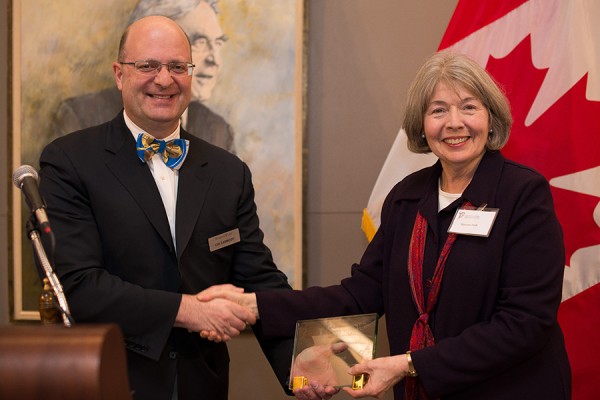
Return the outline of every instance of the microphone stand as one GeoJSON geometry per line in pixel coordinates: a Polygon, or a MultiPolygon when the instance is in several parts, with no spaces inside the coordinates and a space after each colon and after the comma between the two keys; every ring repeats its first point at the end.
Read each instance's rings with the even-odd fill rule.
{"type": "MultiPolygon", "coordinates": [[[[41,239],[39,232],[30,219],[26,225],[29,237],[32,243],[34,250],[39,262],[43,268],[50,284],[58,300],[57,308],[61,313],[65,327],[71,327],[74,321],[70,313],[66,298],[64,294],[62,286],[58,278],[54,272],[43,245],[41,239]]],[[[53,244],[54,242],[53,232],[50,232],[52,242],[53,244]]]]}

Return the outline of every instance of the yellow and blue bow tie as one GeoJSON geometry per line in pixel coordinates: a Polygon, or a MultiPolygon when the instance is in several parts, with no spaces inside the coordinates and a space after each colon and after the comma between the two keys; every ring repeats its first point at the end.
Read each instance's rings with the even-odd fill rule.
{"type": "Polygon", "coordinates": [[[142,162],[146,162],[151,159],[154,154],[159,154],[167,167],[177,170],[180,168],[187,155],[188,141],[183,139],[175,139],[167,141],[157,139],[150,135],[145,133],[139,133],[137,140],[137,154],[142,162]]]}

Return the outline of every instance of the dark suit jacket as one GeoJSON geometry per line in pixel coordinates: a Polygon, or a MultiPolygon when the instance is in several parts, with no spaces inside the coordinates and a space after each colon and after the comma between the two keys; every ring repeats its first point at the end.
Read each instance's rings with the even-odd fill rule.
{"type": "MultiPolygon", "coordinates": [[[[395,186],[384,203],[380,228],[364,254],[359,265],[353,265],[352,276],[329,288],[310,288],[302,292],[257,294],[257,298],[264,332],[271,337],[293,336],[295,320],[350,314],[375,312],[385,314],[391,355],[402,354],[408,350],[412,328],[418,316],[410,291],[407,264],[409,244],[417,210],[428,220],[428,226],[423,275],[425,296],[428,290],[426,280],[432,277],[436,262],[447,235],[447,230],[458,206],[466,198],[477,206],[484,204],[499,210],[489,238],[459,235],[448,257],[438,302],[429,320],[437,345],[413,352],[412,360],[429,397],[458,400],[479,399],[569,399],[571,390],[570,370],[561,330],[556,319],[560,301],[565,258],[562,232],[555,214],[548,182],[535,171],[507,160],[498,152],[487,152],[481,162],[472,181],[460,199],[438,214],[438,180],[441,173],[440,163],[411,175],[395,186]]],[[[404,399],[404,380],[393,388],[396,399],[404,399]]]]}
{"type": "MultiPolygon", "coordinates": [[[[115,322],[122,328],[127,343],[130,382],[137,399],[170,399],[177,371],[179,399],[227,399],[228,359],[226,345],[212,343],[182,329],[172,328],[183,293],[196,293],[214,284],[231,283],[251,291],[274,289],[290,289],[285,275],[275,267],[270,250],[264,245],[254,202],[254,192],[249,168],[234,155],[182,131],[180,136],[190,141],[188,156],[179,172],[176,230],[176,247],[173,242],[163,203],[149,168],[137,158],[134,139],[120,114],[110,122],[59,138],[46,147],[41,156],[40,187],[56,239],[55,269],[62,282],[72,314],[76,322],[115,322]],[[239,228],[241,242],[215,251],[209,251],[208,238],[239,228]]],[[[281,380],[285,380],[291,354],[290,342],[260,341],[281,380]]]]}
{"type": "MultiPolygon", "coordinates": [[[[52,128],[54,137],[59,137],[72,132],[101,124],[115,117],[123,108],[121,92],[115,87],[96,92],[70,98],[61,103],[54,117],[52,128]]],[[[215,113],[200,102],[192,101],[189,106],[186,127],[187,131],[215,145],[235,153],[234,133],[232,127],[219,115],[215,113]]]]}

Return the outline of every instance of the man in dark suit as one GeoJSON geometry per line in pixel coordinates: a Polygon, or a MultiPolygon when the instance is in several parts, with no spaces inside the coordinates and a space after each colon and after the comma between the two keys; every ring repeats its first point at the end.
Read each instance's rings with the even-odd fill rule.
{"type": "MultiPolygon", "coordinates": [[[[222,62],[221,49],[227,38],[223,32],[217,16],[216,1],[200,0],[140,0],[130,16],[130,23],[146,16],[155,15],[163,15],[175,20],[187,34],[192,43],[192,58],[196,66],[194,70],[192,84],[192,98],[188,108],[182,115],[182,127],[196,136],[235,154],[234,132],[231,126],[224,118],[208,108],[203,103],[209,100],[216,85],[222,62]]],[[[52,122],[53,137],[59,137],[74,131],[100,124],[112,118],[120,112],[123,106],[120,92],[114,87],[69,98],[59,105],[52,122]]]]}
{"type": "MultiPolygon", "coordinates": [[[[232,291],[231,284],[252,292],[266,290],[290,290],[286,276],[276,268],[259,226],[250,171],[242,161],[230,153],[190,134],[180,126],[180,117],[190,102],[193,68],[189,38],[172,19],[151,15],[136,21],[124,33],[120,44],[118,61],[113,64],[114,77],[123,99],[124,111],[108,122],[61,137],[45,147],[40,159],[40,187],[56,239],[55,268],[63,285],[75,322],[114,322],[122,328],[127,346],[129,380],[135,399],[227,399],[229,357],[224,343],[213,343],[201,338],[198,332],[202,330],[215,331],[226,341],[255,321],[253,314],[236,303],[223,299],[201,302],[195,296],[214,284],[232,291]]],[[[284,385],[291,355],[291,342],[260,339],[260,324],[255,329],[262,348],[284,385]]]]}

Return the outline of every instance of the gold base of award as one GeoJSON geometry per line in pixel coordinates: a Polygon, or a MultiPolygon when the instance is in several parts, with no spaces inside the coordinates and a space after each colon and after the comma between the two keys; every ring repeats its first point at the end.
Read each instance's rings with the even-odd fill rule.
{"type": "Polygon", "coordinates": [[[362,361],[371,359],[375,356],[378,314],[363,314],[348,316],[297,321],[291,371],[290,389],[300,388],[312,382],[316,382],[322,385],[338,387],[350,387],[354,389],[361,389],[366,383],[368,377],[362,374],[355,376],[348,374],[349,368],[362,361]]]}

